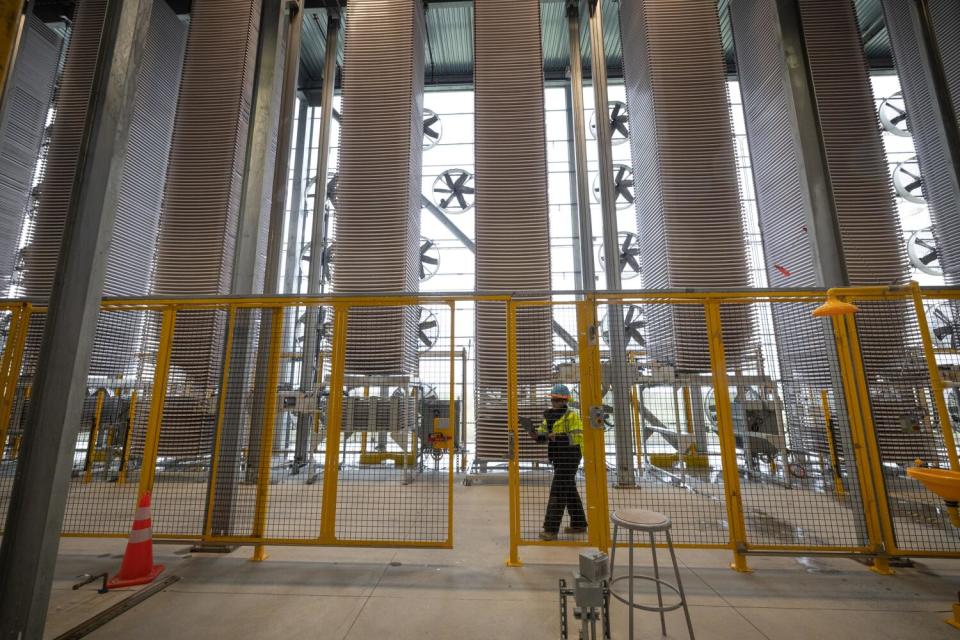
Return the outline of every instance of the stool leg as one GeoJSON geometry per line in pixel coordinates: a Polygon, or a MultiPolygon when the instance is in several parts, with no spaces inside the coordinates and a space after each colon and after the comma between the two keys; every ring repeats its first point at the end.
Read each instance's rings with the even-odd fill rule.
{"type": "Polygon", "coordinates": [[[677,587],[679,592],[689,634],[690,640],[695,640],[693,628],[683,588],[678,565],[676,558],[671,536],[669,530],[666,530],[666,536],[671,557],[676,577],[677,587]]]}
{"type": "Polygon", "coordinates": [[[658,601],[660,609],[659,613],[661,622],[662,635],[666,636],[665,613],[663,610],[663,602],[659,571],[654,533],[651,530],[650,535],[651,548],[653,561],[655,582],[657,591],[658,601]]]}
{"type": "Polygon", "coordinates": [[[609,572],[609,579],[612,580],[614,576],[615,558],[617,546],[618,525],[614,522],[613,537],[611,547],[610,563],[609,572]]]}
{"type": "Polygon", "coordinates": [[[634,543],[633,530],[628,527],[629,551],[628,549],[629,565],[628,571],[629,593],[629,600],[630,604],[629,609],[629,640],[634,640],[634,576],[634,543]]]}

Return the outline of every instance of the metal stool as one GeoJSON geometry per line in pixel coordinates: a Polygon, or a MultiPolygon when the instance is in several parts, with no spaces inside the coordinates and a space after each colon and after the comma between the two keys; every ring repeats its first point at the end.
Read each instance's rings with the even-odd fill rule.
{"type": "Polygon", "coordinates": [[[610,518],[614,526],[610,566],[610,591],[612,596],[629,606],[629,639],[634,640],[634,609],[660,612],[662,634],[666,636],[665,612],[683,608],[690,639],[694,640],[694,633],[670,533],[671,521],[668,516],[652,511],[637,509],[617,509],[610,518]],[[634,574],[634,531],[649,533],[653,561],[654,577],[634,574]],[[655,532],[664,532],[671,558],[676,579],[676,585],[660,579],[655,538],[655,532]],[[620,526],[628,530],[629,565],[627,575],[614,577],[618,533],[620,526]],[[634,603],[634,580],[648,580],[656,583],[659,606],[655,607],[634,603]],[[678,594],[680,599],[678,603],[664,606],[662,591],[663,586],[678,594]],[[615,583],[625,579],[629,582],[628,597],[625,598],[615,590],[615,583]]]}

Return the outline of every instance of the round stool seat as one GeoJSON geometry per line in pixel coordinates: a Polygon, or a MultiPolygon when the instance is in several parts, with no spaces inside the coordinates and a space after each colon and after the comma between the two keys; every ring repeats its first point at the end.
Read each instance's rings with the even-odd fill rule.
{"type": "Polygon", "coordinates": [[[640,531],[660,531],[669,529],[671,526],[671,521],[669,517],[665,515],[654,511],[639,509],[618,509],[612,514],[611,519],[614,523],[625,528],[640,531]]]}

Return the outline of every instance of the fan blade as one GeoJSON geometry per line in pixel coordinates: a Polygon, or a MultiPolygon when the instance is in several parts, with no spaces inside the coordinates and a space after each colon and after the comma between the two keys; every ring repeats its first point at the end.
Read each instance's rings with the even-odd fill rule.
{"type": "Polygon", "coordinates": [[[460,208],[465,210],[469,208],[464,197],[463,193],[458,191],[455,195],[459,204],[460,208]]]}
{"type": "Polygon", "coordinates": [[[421,259],[421,262],[425,264],[433,265],[437,265],[438,264],[438,260],[437,259],[427,255],[423,255],[421,259]]]}
{"type": "Polygon", "coordinates": [[[424,125],[425,127],[429,127],[430,125],[434,124],[439,120],[439,116],[438,116],[434,114],[424,121],[424,125]]]}
{"type": "Polygon", "coordinates": [[[420,323],[419,328],[423,330],[434,328],[438,326],[437,321],[435,320],[428,320],[420,323]]]}
{"type": "Polygon", "coordinates": [[[924,265],[929,265],[934,262],[938,260],[939,258],[938,252],[935,250],[920,258],[920,262],[924,265]]]}
{"type": "Polygon", "coordinates": [[[432,346],[432,344],[427,336],[423,331],[419,331],[418,334],[419,334],[419,338],[424,345],[428,347],[432,346]]]}
{"type": "Polygon", "coordinates": [[[627,315],[625,321],[625,326],[629,326],[632,322],[637,309],[636,305],[631,305],[628,309],[627,315]]]}
{"type": "Polygon", "coordinates": [[[640,265],[633,254],[627,254],[626,259],[626,263],[630,265],[633,270],[637,273],[641,273],[641,269],[640,265]]]}

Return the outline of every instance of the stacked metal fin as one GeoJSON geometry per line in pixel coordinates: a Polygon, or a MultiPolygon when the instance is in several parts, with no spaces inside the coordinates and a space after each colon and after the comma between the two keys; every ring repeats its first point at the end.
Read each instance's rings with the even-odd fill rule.
{"type": "MultiPolygon", "coordinates": [[[[539,0],[476,0],[474,4],[475,92],[476,267],[476,290],[544,291],[550,288],[550,257],[540,13],[539,0]]],[[[477,457],[503,460],[508,454],[506,334],[504,305],[479,301],[476,312],[477,457]]],[[[547,394],[552,364],[552,329],[550,307],[520,309],[517,316],[518,388],[523,395],[520,408],[538,419],[547,394]]],[[[521,448],[521,455],[543,456],[541,448],[521,448]]]]}
{"type": "MultiPolygon", "coordinates": [[[[950,150],[943,129],[943,118],[925,61],[924,43],[910,2],[902,0],[884,0],[884,11],[908,116],[908,125],[913,137],[923,180],[923,194],[929,206],[940,264],[948,285],[960,285],[960,180],[953,162],[960,150],[950,150]]],[[[943,68],[954,104],[954,116],[960,113],[960,35],[960,3],[953,0],[931,0],[929,4],[935,37],[939,46],[943,68]]]]}
{"type": "Polygon", "coordinates": [[[0,124],[0,292],[5,293],[10,285],[15,269],[23,220],[30,203],[34,174],[42,143],[57,74],[62,42],[61,38],[33,15],[28,14],[14,68],[10,76],[6,96],[6,104],[0,124]]]}
{"type": "MultiPolygon", "coordinates": [[[[798,1],[822,139],[849,281],[851,285],[896,284],[906,279],[906,257],[881,139],[861,40],[851,2],[847,0],[802,0],[798,1]]],[[[784,51],[780,42],[777,0],[738,0],[730,5],[758,205],[769,283],[775,287],[810,287],[827,285],[821,278],[808,228],[812,206],[799,139],[797,120],[784,51]]],[[[840,390],[829,326],[809,316],[809,309],[791,305],[773,305],[773,316],[785,395],[789,408],[788,423],[792,448],[827,454],[826,430],[819,398],[820,389],[840,390]]],[[[905,307],[897,304],[869,305],[858,315],[865,368],[872,381],[920,375],[921,371],[910,369],[889,346],[904,338],[905,307]]],[[[874,417],[882,449],[895,451],[906,438],[899,420],[901,411],[878,401],[874,407],[874,417]]],[[[914,443],[908,448],[920,451],[914,443]]]]}
{"type": "MultiPolygon", "coordinates": [[[[715,0],[622,0],[620,18],[627,101],[632,123],[631,144],[635,181],[639,187],[636,204],[644,286],[652,289],[697,287],[743,288],[751,286],[719,24],[715,0]]],[[[683,370],[708,371],[711,365],[702,309],[657,305],[648,312],[648,350],[653,358],[683,370]]],[[[724,337],[728,359],[733,363],[745,359],[752,350],[753,321],[748,305],[724,310],[724,337]]]]}
{"type": "MultiPolygon", "coordinates": [[[[342,108],[336,205],[336,251],[332,280],[336,292],[415,291],[419,286],[419,229],[420,225],[424,46],[425,41],[423,3],[418,0],[352,0],[347,14],[343,74],[342,108]],[[370,260],[375,246],[378,260],[370,260]],[[376,186],[370,181],[376,175],[376,186]]],[[[412,373],[416,365],[418,310],[411,307],[354,309],[350,312],[346,368],[349,373],[370,375],[379,374],[412,373]]]]}
{"type": "MultiPolygon", "coordinates": [[[[154,269],[154,293],[158,295],[214,295],[230,293],[234,253],[248,135],[261,3],[257,0],[193,0],[190,23],[154,269]]],[[[224,317],[211,311],[179,318],[171,361],[185,389],[216,389],[222,353],[224,317]]],[[[184,397],[183,402],[167,402],[164,424],[174,426],[161,442],[161,455],[188,454],[209,449],[211,419],[202,411],[203,402],[184,397]]]]}
{"type": "MultiPolygon", "coordinates": [[[[776,0],[733,0],[729,8],[737,49],[738,73],[747,128],[768,281],[772,286],[822,287],[807,231],[811,204],[803,172],[804,163],[797,142],[794,100],[788,80],[788,70],[779,36],[776,0]]],[[[824,321],[813,318],[807,305],[773,304],[772,311],[792,449],[828,455],[825,420],[822,410],[806,411],[809,406],[820,408],[820,390],[834,388],[828,349],[833,337],[825,331],[824,321]]]]}
{"type": "MultiPolygon", "coordinates": [[[[127,154],[122,170],[116,220],[108,255],[104,286],[105,296],[144,296],[150,292],[152,265],[158,231],[176,110],[186,37],[186,26],[166,3],[158,0],[154,6],[138,76],[127,154]]],[[[95,353],[102,355],[91,362],[91,375],[117,375],[132,370],[142,327],[119,314],[101,314],[96,337],[96,344],[109,344],[111,348],[95,349],[95,353]]]]}
{"type": "Polygon", "coordinates": [[[69,44],[55,104],[56,111],[45,170],[40,187],[40,194],[33,232],[29,245],[24,249],[24,291],[28,298],[45,302],[50,295],[58,260],[62,236],[78,164],[106,5],[106,0],[86,0],[77,4],[69,44]]]}

